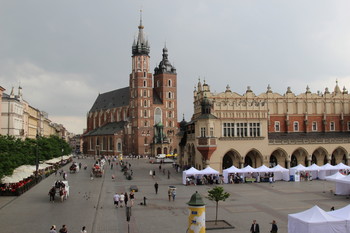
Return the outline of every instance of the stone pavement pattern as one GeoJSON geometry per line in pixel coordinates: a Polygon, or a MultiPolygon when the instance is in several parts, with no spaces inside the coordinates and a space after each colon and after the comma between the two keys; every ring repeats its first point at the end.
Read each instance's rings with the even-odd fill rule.
{"type": "MultiPolygon", "coordinates": [[[[24,232],[31,233],[48,232],[51,225],[55,224],[58,229],[62,224],[66,224],[70,233],[78,232],[84,224],[87,228],[89,233],[127,233],[128,225],[126,221],[125,208],[114,208],[113,203],[113,196],[115,192],[129,192],[130,185],[137,185],[140,191],[136,193],[135,204],[132,208],[132,214],[129,227],[131,233],[159,233],[163,232],[176,233],[185,233],[187,229],[188,209],[186,204],[194,192],[198,191],[202,196],[206,204],[206,220],[215,220],[215,203],[204,198],[213,186],[182,186],[182,173],[176,173],[172,166],[168,164],[161,166],[171,172],[170,180],[158,170],[158,165],[148,163],[148,159],[126,159],[132,164],[131,168],[134,174],[133,180],[126,180],[119,167],[114,166],[112,171],[107,163],[105,167],[105,173],[103,177],[90,180],[90,167],[93,163],[93,159],[83,159],[77,161],[89,166],[88,170],[82,170],[76,174],[67,174],[70,186],[70,198],[63,203],[49,203],[48,190],[58,177],[53,174],[19,197],[0,197],[0,220],[1,226],[0,233],[15,233],[24,232]],[[177,189],[176,201],[168,202],[167,189],[169,185],[175,185],[177,189]],[[159,190],[156,196],[153,185],[156,180],[159,184],[159,190]],[[149,176],[150,169],[156,170],[155,178],[149,176]],[[143,197],[147,197],[147,206],[139,205],[143,201],[143,197]],[[116,175],[116,179],[112,180],[112,174],[116,175]]],[[[223,185],[224,189],[232,195],[224,202],[219,202],[219,214],[218,219],[223,219],[233,225],[236,229],[216,230],[209,231],[215,233],[225,233],[229,232],[242,233],[249,232],[250,224],[254,218],[260,225],[261,232],[269,232],[271,228],[270,222],[275,218],[279,228],[279,233],[287,233],[287,215],[305,210],[316,204],[325,210],[329,210],[333,205],[337,209],[349,204],[349,200],[342,196],[335,196],[329,191],[334,189],[334,183],[320,181],[313,181],[309,182],[277,182],[273,184],[265,183],[223,185]]],[[[68,170],[69,165],[63,168],[68,170]]]]}

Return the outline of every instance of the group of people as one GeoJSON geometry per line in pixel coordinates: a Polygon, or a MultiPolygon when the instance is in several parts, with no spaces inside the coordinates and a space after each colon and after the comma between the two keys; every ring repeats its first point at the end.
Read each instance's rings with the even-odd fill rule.
{"type": "MultiPolygon", "coordinates": [[[[253,222],[251,226],[250,231],[252,233],[260,233],[260,229],[259,224],[255,221],[257,220],[253,220],[253,222]]],[[[277,224],[275,220],[274,219],[271,223],[272,227],[271,228],[270,233],[278,233],[278,229],[277,224]]]]}
{"type": "Polygon", "coordinates": [[[54,185],[50,189],[48,194],[50,198],[50,203],[51,201],[54,202],[55,200],[55,196],[57,191],[58,191],[60,198],[61,202],[63,202],[67,194],[66,187],[65,183],[60,180],[57,180],[54,185]]]}
{"type": "Polygon", "coordinates": [[[128,196],[127,192],[123,193],[120,193],[116,192],[113,197],[114,205],[116,208],[126,206],[124,207],[128,206],[128,202],[130,199],[130,206],[133,206],[134,204],[135,195],[133,189],[128,196]]]}
{"type": "MultiPolygon", "coordinates": [[[[60,230],[57,232],[56,230],[56,226],[54,225],[52,225],[50,229],[49,233],[64,233],[68,233],[68,229],[67,229],[66,225],[62,225],[62,229],[61,227],[60,230]]],[[[85,226],[83,226],[80,232],[81,233],[87,233],[87,231],[85,226]]]]}
{"type": "Polygon", "coordinates": [[[243,174],[233,173],[228,176],[228,183],[233,184],[231,183],[237,184],[247,182],[268,182],[273,183],[274,181],[274,174],[272,173],[264,173],[261,177],[259,173],[247,173],[244,177],[243,174]]]}

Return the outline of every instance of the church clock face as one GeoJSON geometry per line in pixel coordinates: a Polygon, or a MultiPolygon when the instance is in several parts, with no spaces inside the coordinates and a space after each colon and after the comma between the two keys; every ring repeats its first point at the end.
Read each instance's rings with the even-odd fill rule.
{"type": "Polygon", "coordinates": [[[160,108],[156,108],[155,110],[154,119],[155,124],[157,124],[161,122],[162,122],[162,112],[160,108]]]}

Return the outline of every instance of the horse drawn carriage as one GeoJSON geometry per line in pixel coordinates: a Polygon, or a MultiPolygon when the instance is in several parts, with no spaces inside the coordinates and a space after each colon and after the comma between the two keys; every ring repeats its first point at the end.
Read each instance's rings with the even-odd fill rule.
{"type": "Polygon", "coordinates": [[[95,164],[92,169],[92,171],[95,177],[102,177],[103,173],[103,167],[97,164],[95,164]]]}
{"type": "Polygon", "coordinates": [[[68,181],[56,181],[52,187],[49,192],[50,197],[50,201],[54,201],[56,196],[57,197],[60,198],[61,202],[62,202],[68,198],[69,196],[69,188],[68,181]]]}
{"type": "Polygon", "coordinates": [[[70,169],[70,173],[77,173],[79,171],[79,167],[77,163],[78,162],[73,162],[69,169],[70,169]]]}

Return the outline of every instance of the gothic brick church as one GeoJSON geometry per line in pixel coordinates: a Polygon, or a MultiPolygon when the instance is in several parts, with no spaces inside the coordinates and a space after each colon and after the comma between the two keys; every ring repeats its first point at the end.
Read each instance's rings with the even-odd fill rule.
{"type": "Polygon", "coordinates": [[[142,17],[140,21],[138,36],[134,41],[132,47],[132,56],[131,73],[129,77],[129,86],[101,94],[97,98],[91,108],[87,116],[87,129],[84,135],[84,142],[83,151],[85,154],[102,155],[126,155],[130,154],[139,155],[149,155],[177,153],[177,147],[178,143],[176,138],[177,126],[177,75],[175,67],[171,65],[168,59],[168,51],[166,47],[163,48],[163,57],[159,64],[154,70],[154,74],[151,73],[150,66],[150,48],[148,40],[144,37],[142,17]]]}

